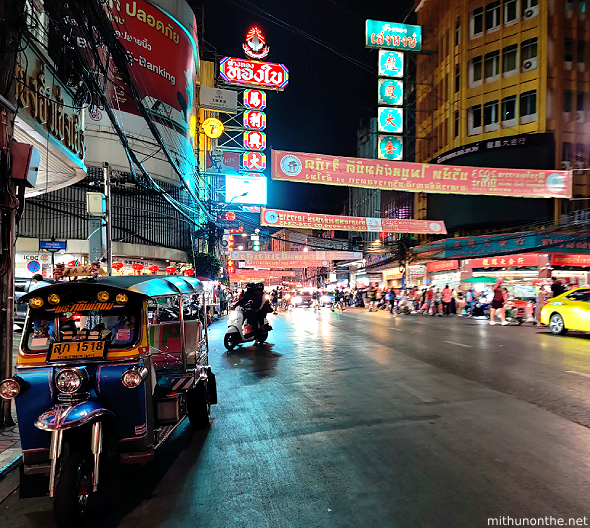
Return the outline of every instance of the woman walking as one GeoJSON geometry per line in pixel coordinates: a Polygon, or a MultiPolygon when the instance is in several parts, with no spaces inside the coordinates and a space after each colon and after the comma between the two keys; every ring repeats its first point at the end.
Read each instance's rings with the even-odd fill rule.
{"type": "Polygon", "coordinates": [[[492,306],[490,312],[490,325],[496,325],[495,320],[496,311],[498,311],[500,315],[502,325],[506,325],[510,324],[506,320],[505,316],[504,303],[505,300],[504,295],[504,289],[502,286],[503,278],[498,278],[493,288],[493,295],[492,306]]]}

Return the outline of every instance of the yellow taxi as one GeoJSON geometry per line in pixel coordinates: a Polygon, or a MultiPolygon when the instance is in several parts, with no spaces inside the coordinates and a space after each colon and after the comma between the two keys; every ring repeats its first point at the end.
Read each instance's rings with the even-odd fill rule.
{"type": "Polygon", "coordinates": [[[569,330],[590,331],[590,287],[584,287],[571,290],[551,299],[542,309],[541,314],[541,323],[548,325],[552,333],[556,335],[563,335],[569,330]]]}

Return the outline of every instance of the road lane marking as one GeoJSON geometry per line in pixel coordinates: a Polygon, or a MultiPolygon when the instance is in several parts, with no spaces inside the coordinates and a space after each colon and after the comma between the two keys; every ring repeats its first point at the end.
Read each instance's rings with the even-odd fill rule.
{"type": "Polygon", "coordinates": [[[565,371],[568,373],[572,373],[581,376],[585,377],[590,378],[590,374],[574,371],[565,371]]]}
{"type": "Polygon", "coordinates": [[[399,332],[403,331],[402,329],[394,327],[390,327],[390,329],[398,331],[401,331],[399,332]]]}
{"type": "Polygon", "coordinates": [[[426,397],[420,392],[412,387],[408,385],[403,382],[396,382],[395,384],[404,390],[422,401],[422,402],[427,403],[428,403],[435,401],[431,399],[426,397]]]}
{"type": "Polygon", "coordinates": [[[472,345],[462,344],[464,343],[459,343],[451,341],[443,341],[446,343],[458,346],[460,346],[468,348],[472,348],[473,347],[472,345]]]}

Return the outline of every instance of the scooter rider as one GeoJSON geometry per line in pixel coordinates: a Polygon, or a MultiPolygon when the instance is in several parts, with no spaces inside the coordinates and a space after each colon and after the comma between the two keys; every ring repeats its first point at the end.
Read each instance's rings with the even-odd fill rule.
{"type": "Polygon", "coordinates": [[[256,284],[252,283],[248,283],[243,297],[237,302],[235,306],[240,306],[246,309],[245,316],[247,323],[252,325],[256,329],[262,328],[265,314],[273,311],[269,304],[265,309],[264,286],[262,283],[256,284]]]}

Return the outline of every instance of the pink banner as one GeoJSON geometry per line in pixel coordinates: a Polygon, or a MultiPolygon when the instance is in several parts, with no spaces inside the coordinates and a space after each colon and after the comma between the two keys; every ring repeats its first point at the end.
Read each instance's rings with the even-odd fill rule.
{"type": "Polygon", "coordinates": [[[292,271],[282,271],[243,269],[239,269],[234,273],[229,274],[230,280],[254,278],[265,278],[294,277],[296,272],[292,271]]]}
{"type": "Polygon", "coordinates": [[[362,258],[362,252],[336,251],[289,251],[285,252],[277,251],[230,251],[230,258],[235,261],[243,260],[256,262],[263,260],[281,260],[304,261],[320,261],[343,260],[353,260],[362,258]]]}
{"type": "Polygon", "coordinates": [[[299,182],[413,192],[452,194],[464,194],[543,198],[570,198],[572,194],[572,174],[568,171],[559,171],[449,166],[359,158],[352,158],[272,150],[272,179],[299,182]]]}
{"type": "Polygon", "coordinates": [[[320,261],[312,261],[290,260],[261,260],[257,261],[247,260],[239,263],[238,269],[251,268],[294,268],[298,269],[306,267],[327,267],[331,262],[326,260],[320,261]]]}
{"type": "Polygon", "coordinates": [[[299,212],[262,208],[260,222],[262,226],[332,230],[410,233],[427,234],[447,234],[446,228],[443,221],[418,220],[365,217],[353,217],[299,212]]]}

